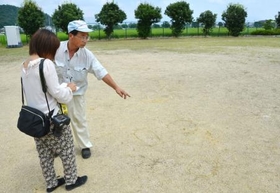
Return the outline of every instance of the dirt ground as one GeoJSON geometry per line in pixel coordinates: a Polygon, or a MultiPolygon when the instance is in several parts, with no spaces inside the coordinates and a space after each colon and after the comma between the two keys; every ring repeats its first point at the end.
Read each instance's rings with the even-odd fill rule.
{"type": "MultiPolygon", "coordinates": [[[[220,52],[206,52],[200,53],[151,50],[102,50],[94,52],[117,82],[132,96],[128,100],[123,100],[101,81],[97,81],[93,76],[89,76],[89,89],[87,93],[87,116],[92,140],[94,144],[92,158],[84,160],[80,157],[80,149],[76,149],[79,175],[89,175],[88,183],[72,192],[93,193],[206,193],[280,193],[280,86],[280,45],[278,48],[264,47],[233,47],[220,52]]],[[[16,127],[16,123],[21,104],[19,69],[20,60],[8,62],[0,59],[1,101],[1,126],[0,192],[9,193],[35,193],[45,192],[45,185],[33,139],[19,132],[16,127]]],[[[64,175],[59,158],[55,160],[57,175],[64,175]]],[[[64,186],[54,192],[65,192],[64,186]]]]}

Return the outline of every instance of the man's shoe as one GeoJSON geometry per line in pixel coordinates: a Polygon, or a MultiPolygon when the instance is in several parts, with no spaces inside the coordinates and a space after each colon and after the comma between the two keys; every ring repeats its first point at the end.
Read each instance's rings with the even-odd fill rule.
{"type": "Polygon", "coordinates": [[[75,183],[76,184],[66,185],[66,187],[65,187],[67,191],[73,190],[73,189],[78,187],[86,183],[87,179],[87,176],[81,176],[83,177],[78,177],[75,183]]]}
{"type": "Polygon", "coordinates": [[[51,188],[47,188],[47,190],[46,190],[48,193],[53,191],[60,186],[64,184],[65,184],[65,179],[64,178],[60,178],[56,180],[58,181],[57,186],[51,188]]]}
{"type": "Polygon", "coordinates": [[[89,158],[91,155],[91,153],[90,148],[86,148],[82,149],[82,157],[85,159],[89,158]]]}

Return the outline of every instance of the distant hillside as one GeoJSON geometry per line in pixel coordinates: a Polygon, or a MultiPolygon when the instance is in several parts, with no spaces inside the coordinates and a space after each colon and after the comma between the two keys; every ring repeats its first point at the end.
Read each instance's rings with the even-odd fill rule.
{"type": "Polygon", "coordinates": [[[0,5],[0,28],[2,28],[7,25],[16,25],[17,23],[18,12],[19,8],[15,6],[9,5],[0,5]]]}
{"type": "MultiPolygon", "coordinates": [[[[19,8],[19,7],[14,6],[10,5],[0,5],[0,29],[4,27],[4,26],[11,25],[17,25],[18,12],[19,8]]],[[[45,14],[45,26],[52,25],[52,21],[50,16],[47,14],[45,14]]]]}

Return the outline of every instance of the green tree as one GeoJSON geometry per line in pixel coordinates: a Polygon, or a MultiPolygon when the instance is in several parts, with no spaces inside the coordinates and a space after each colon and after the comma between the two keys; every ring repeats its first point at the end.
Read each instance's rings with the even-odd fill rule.
{"type": "Polygon", "coordinates": [[[191,23],[193,19],[192,16],[193,12],[194,11],[190,10],[189,4],[184,1],[180,1],[169,5],[168,5],[165,11],[165,14],[171,18],[171,25],[172,35],[176,37],[178,37],[183,31],[187,22],[191,23]]]}
{"type": "Polygon", "coordinates": [[[274,25],[271,19],[269,20],[267,20],[265,21],[263,26],[265,30],[270,30],[274,28],[274,25]]]}
{"type": "Polygon", "coordinates": [[[114,3],[114,1],[110,3],[108,2],[104,5],[103,6],[100,12],[100,13],[95,15],[96,21],[101,23],[101,24],[105,25],[104,31],[107,37],[108,38],[110,39],[112,34],[114,30],[114,26],[118,25],[118,24],[123,22],[126,18],[127,17],[124,11],[121,10],[118,5],[114,3]]]}
{"type": "Polygon", "coordinates": [[[205,36],[208,35],[210,35],[210,31],[211,32],[213,27],[214,27],[216,22],[217,14],[214,14],[209,10],[206,11],[200,14],[199,18],[197,18],[197,20],[198,22],[203,24],[203,32],[205,36]]]}
{"type": "Polygon", "coordinates": [[[56,29],[60,29],[67,34],[68,33],[68,29],[67,28],[70,21],[77,20],[83,20],[83,11],[79,8],[78,8],[76,4],[72,3],[65,3],[63,4],[58,6],[57,10],[56,8],[52,16],[52,20],[54,25],[55,25],[56,29]]]}
{"type": "Polygon", "coordinates": [[[277,13],[279,14],[275,16],[275,21],[278,29],[279,27],[280,29],[280,12],[277,13]]]}
{"type": "Polygon", "coordinates": [[[220,34],[220,30],[222,26],[223,27],[224,26],[223,22],[218,22],[218,26],[219,26],[218,30],[218,34],[220,34]]]}
{"type": "Polygon", "coordinates": [[[123,29],[128,28],[128,24],[127,23],[123,23],[121,26],[123,29]]]}
{"type": "Polygon", "coordinates": [[[218,22],[219,29],[220,28],[224,26],[223,22],[218,22]]]}
{"type": "Polygon", "coordinates": [[[225,26],[228,30],[230,35],[235,37],[239,36],[242,31],[243,31],[245,24],[245,20],[247,16],[247,13],[243,5],[239,4],[228,4],[230,5],[226,8],[228,9],[222,13],[222,19],[225,23],[225,26]]]}
{"type": "Polygon", "coordinates": [[[122,29],[122,26],[120,24],[116,24],[113,28],[114,29],[122,29]]]}
{"type": "Polygon", "coordinates": [[[254,26],[257,30],[257,28],[261,28],[263,26],[261,22],[259,21],[255,22],[254,21],[254,26]]]}
{"type": "Polygon", "coordinates": [[[97,25],[93,25],[91,29],[95,30],[99,30],[103,28],[102,27],[100,24],[95,24],[97,25]]]}
{"type": "Polygon", "coordinates": [[[135,18],[138,19],[139,19],[137,23],[137,30],[139,37],[145,39],[149,36],[151,32],[151,28],[152,24],[160,22],[160,21],[162,17],[161,13],[161,9],[158,7],[154,7],[151,5],[147,3],[141,3],[137,8],[135,11],[135,18]]]}
{"type": "Polygon", "coordinates": [[[155,24],[152,25],[153,28],[161,28],[161,26],[160,25],[155,23],[155,24]]]}
{"type": "Polygon", "coordinates": [[[162,24],[162,27],[165,28],[170,28],[171,26],[169,22],[168,21],[164,21],[162,24]]]}
{"type": "Polygon", "coordinates": [[[0,5],[0,28],[4,28],[2,27],[12,25],[17,25],[18,13],[19,8],[15,6],[9,5],[0,5]]]}
{"type": "Polygon", "coordinates": [[[192,22],[191,23],[191,27],[194,28],[199,28],[199,22],[195,21],[194,21],[192,22]]]}
{"type": "Polygon", "coordinates": [[[31,0],[25,0],[22,8],[21,6],[18,12],[18,22],[19,26],[23,29],[26,35],[29,36],[33,35],[39,28],[44,26],[44,20],[45,22],[44,14],[41,9],[37,6],[36,2],[35,2],[31,0]]]}
{"type": "Polygon", "coordinates": [[[131,28],[137,28],[137,23],[129,23],[128,27],[131,28]]]}

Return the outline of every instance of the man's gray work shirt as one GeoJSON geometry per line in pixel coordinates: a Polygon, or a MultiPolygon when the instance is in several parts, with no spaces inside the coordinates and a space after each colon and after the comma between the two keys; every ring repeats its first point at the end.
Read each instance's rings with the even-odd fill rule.
{"type": "Polygon", "coordinates": [[[99,80],[103,79],[108,73],[107,71],[101,64],[91,51],[86,48],[81,48],[75,53],[71,59],[70,58],[68,49],[67,45],[68,41],[62,41],[56,53],[55,59],[56,69],[60,83],[66,82],[64,83],[74,82],[79,89],[72,94],[75,95],[84,95],[86,91],[88,86],[88,82],[87,77],[88,73],[92,73],[99,80]]]}

